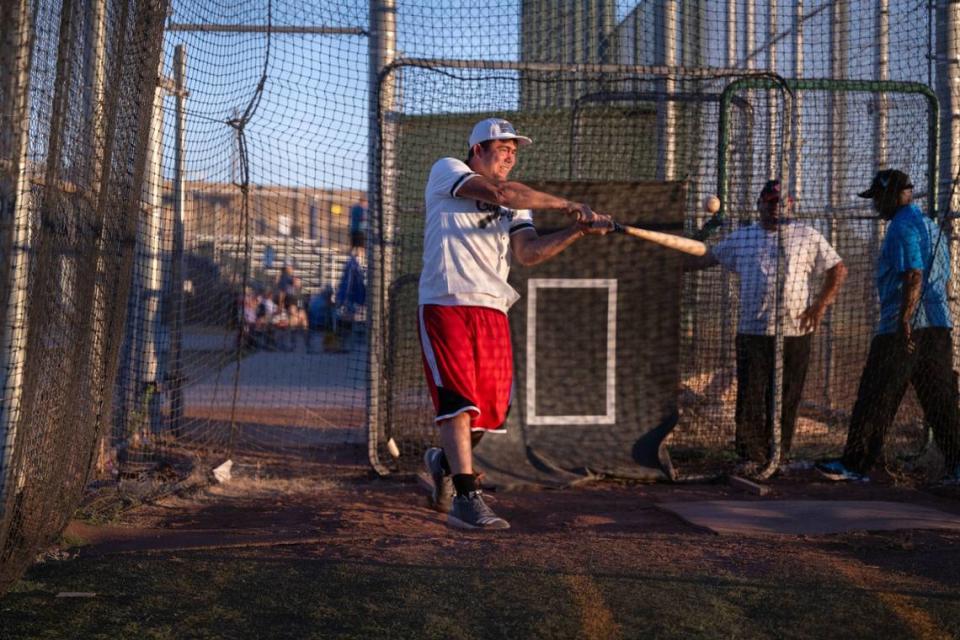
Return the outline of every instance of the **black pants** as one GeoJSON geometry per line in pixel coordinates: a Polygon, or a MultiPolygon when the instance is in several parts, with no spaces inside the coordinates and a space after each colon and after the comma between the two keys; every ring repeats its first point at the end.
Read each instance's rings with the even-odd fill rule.
{"type": "Polygon", "coordinates": [[[881,455],[886,432],[893,422],[908,384],[913,384],[926,421],[933,431],[935,441],[945,457],[949,469],[953,469],[960,460],[960,416],[958,412],[958,393],[957,376],[953,368],[953,350],[950,330],[946,328],[924,328],[913,331],[915,348],[912,353],[908,353],[902,340],[895,334],[878,335],[873,338],[859,386],[842,461],[845,467],[864,474],[873,467],[881,455]]]}
{"type": "MultiPolygon", "coordinates": [[[[773,433],[772,393],[775,369],[775,337],[769,336],[738,334],[736,338],[737,378],[738,382],[736,412],[736,450],[741,457],[757,462],[765,462],[768,456],[773,433]]],[[[809,364],[811,333],[803,336],[785,337],[783,351],[783,390],[781,404],[781,438],[782,450],[785,455],[791,447],[796,423],[798,409],[809,364]]]]}

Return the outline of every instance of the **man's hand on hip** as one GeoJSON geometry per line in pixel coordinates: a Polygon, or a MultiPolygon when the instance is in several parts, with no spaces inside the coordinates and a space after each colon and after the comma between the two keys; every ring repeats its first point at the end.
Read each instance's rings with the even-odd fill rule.
{"type": "Polygon", "coordinates": [[[800,316],[800,329],[802,333],[806,333],[818,330],[827,309],[826,305],[819,304],[815,303],[807,308],[800,316]]]}
{"type": "Polygon", "coordinates": [[[902,320],[900,323],[898,333],[897,332],[898,337],[901,341],[906,353],[911,354],[915,351],[915,342],[912,332],[912,328],[910,320],[902,320]]]}

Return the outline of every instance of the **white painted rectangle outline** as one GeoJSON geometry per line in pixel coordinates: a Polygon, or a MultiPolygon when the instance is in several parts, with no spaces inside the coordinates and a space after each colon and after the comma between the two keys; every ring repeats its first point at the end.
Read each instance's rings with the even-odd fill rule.
{"type": "MultiPolygon", "coordinates": [[[[537,425],[566,424],[616,424],[616,329],[617,307],[617,279],[530,278],[528,282],[526,350],[526,424],[537,425]],[[587,288],[595,288],[608,289],[607,309],[606,382],[605,397],[605,414],[559,416],[555,415],[541,416],[536,413],[536,328],[537,290],[542,289],[587,288]]],[[[570,382],[570,390],[576,389],[576,377],[572,376],[570,382]]]]}

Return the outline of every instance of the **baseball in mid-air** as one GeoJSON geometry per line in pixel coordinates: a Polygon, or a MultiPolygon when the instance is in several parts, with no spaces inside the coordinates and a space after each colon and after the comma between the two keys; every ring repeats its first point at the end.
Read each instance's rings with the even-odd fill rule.
{"type": "Polygon", "coordinates": [[[392,437],[387,440],[387,447],[388,451],[393,458],[399,458],[400,452],[398,445],[392,437]]]}
{"type": "Polygon", "coordinates": [[[715,195],[710,195],[704,199],[703,206],[704,210],[709,213],[713,214],[718,212],[720,208],[721,204],[720,199],[715,195]]]}

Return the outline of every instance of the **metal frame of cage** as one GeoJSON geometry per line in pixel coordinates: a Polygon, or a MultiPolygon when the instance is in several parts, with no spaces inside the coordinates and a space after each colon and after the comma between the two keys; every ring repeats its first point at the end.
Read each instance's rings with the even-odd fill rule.
{"type": "MultiPolygon", "coordinates": [[[[746,71],[739,69],[694,69],[678,67],[638,65],[529,63],[501,61],[445,60],[399,58],[383,65],[378,77],[376,89],[371,92],[377,115],[373,118],[375,149],[371,155],[370,208],[370,232],[368,236],[368,275],[371,294],[369,304],[369,379],[367,425],[369,461],[377,473],[388,476],[393,470],[386,437],[389,409],[383,401],[390,382],[383,377],[390,333],[389,320],[392,293],[394,289],[396,215],[397,211],[396,133],[400,116],[397,110],[398,86],[404,68],[423,68],[445,73],[466,70],[482,70],[494,72],[520,72],[563,73],[582,76],[616,74],[650,80],[665,77],[681,80],[714,80],[725,77],[765,78],[777,84],[779,78],[764,70],[746,71]]],[[[681,100],[716,101],[716,96],[692,98],[685,93],[666,93],[661,95],[660,103],[671,104],[681,100]]],[[[675,122],[668,119],[667,126],[676,126],[675,122]]]]}
{"type": "MultiPolygon", "coordinates": [[[[782,89],[798,100],[804,91],[816,91],[834,93],[859,93],[921,95],[928,103],[927,131],[927,193],[928,215],[936,215],[938,202],[939,133],[940,129],[938,96],[925,84],[913,82],[819,79],[805,79],[783,80],[768,78],[749,77],[735,80],[727,85],[721,95],[720,128],[718,143],[718,175],[717,192],[722,206],[704,231],[708,233],[716,229],[725,217],[730,189],[730,173],[728,166],[730,143],[730,111],[735,101],[742,100],[736,92],[753,89],[768,90],[782,89]]],[[[782,395],[783,343],[781,322],[778,314],[775,357],[775,378],[772,384],[772,405],[773,435],[769,444],[770,457],[767,465],[756,474],[761,478],[767,478],[775,472],[780,460],[782,441],[780,403],[782,395]]],[[[781,149],[782,166],[795,170],[796,156],[789,150],[781,149]]],[[[777,313],[782,314],[783,274],[778,260],[778,280],[777,313]]],[[[799,116],[789,110],[782,120],[788,128],[792,124],[799,129],[799,116]]],[[[878,129],[885,129],[885,113],[880,113],[878,129]]],[[[789,172],[783,171],[780,178],[791,185],[789,172]]],[[[827,365],[829,369],[834,354],[829,350],[827,365]]],[[[785,145],[794,142],[788,134],[783,141],[785,145]]],[[[925,440],[927,444],[931,441],[929,427],[925,440]]],[[[886,105],[881,98],[880,105],[886,105]]]]}

